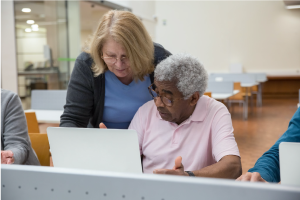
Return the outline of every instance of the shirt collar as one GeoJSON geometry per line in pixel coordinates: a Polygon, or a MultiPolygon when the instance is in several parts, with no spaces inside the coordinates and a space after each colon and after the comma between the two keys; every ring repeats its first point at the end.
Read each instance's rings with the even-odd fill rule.
{"type": "Polygon", "coordinates": [[[202,95],[199,99],[197,103],[194,111],[192,115],[191,116],[191,121],[203,121],[205,118],[207,113],[207,109],[209,101],[208,102],[209,98],[210,97],[208,97],[204,95],[202,95]]]}
{"type": "MultiPolygon", "coordinates": [[[[196,105],[195,109],[190,118],[191,121],[203,121],[205,119],[207,112],[207,107],[209,102],[208,99],[210,98],[204,95],[201,97],[200,97],[196,105]]],[[[160,115],[158,111],[156,106],[155,105],[156,111],[156,116],[161,120],[163,120],[160,115]]]]}

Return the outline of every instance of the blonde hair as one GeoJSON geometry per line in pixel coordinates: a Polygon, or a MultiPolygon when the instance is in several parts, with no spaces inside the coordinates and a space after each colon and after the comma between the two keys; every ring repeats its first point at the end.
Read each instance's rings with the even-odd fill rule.
{"type": "Polygon", "coordinates": [[[92,70],[94,73],[95,78],[109,69],[101,57],[102,53],[102,48],[106,41],[110,37],[122,45],[125,49],[130,62],[130,67],[133,73],[133,77],[135,81],[139,80],[144,81],[144,76],[149,74],[154,71],[154,46],[151,38],[142,23],[135,15],[130,12],[126,11],[122,11],[112,10],[105,14],[102,18],[99,24],[97,29],[91,39],[88,49],[85,49],[85,52],[89,53],[93,59],[94,63],[92,66],[92,70]]]}

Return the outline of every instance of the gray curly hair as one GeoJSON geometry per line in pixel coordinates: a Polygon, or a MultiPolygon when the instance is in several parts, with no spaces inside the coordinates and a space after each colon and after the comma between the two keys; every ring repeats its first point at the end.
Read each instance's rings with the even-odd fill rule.
{"type": "Polygon", "coordinates": [[[195,92],[199,92],[200,97],[203,95],[207,87],[208,76],[206,71],[203,66],[198,59],[188,54],[175,54],[170,56],[164,60],[159,63],[156,67],[154,76],[157,81],[171,81],[175,80],[177,83],[177,87],[179,91],[183,94],[185,100],[192,96],[195,92]]]}

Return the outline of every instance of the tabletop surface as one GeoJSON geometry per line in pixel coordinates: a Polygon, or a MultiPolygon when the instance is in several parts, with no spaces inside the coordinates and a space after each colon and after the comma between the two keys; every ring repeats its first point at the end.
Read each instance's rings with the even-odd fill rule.
{"type": "Polygon", "coordinates": [[[220,100],[223,100],[228,98],[238,93],[240,91],[238,90],[234,90],[233,93],[212,93],[212,98],[220,100]]]}
{"type": "Polygon", "coordinates": [[[241,87],[250,87],[258,85],[258,83],[241,83],[241,87]]]}
{"type": "Polygon", "coordinates": [[[34,112],[36,113],[37,121],[40,123],[60,123],[60,117],[63,113],[63,110],[36,110],[31,109],[23,111],[26,112],[34,112]]]}

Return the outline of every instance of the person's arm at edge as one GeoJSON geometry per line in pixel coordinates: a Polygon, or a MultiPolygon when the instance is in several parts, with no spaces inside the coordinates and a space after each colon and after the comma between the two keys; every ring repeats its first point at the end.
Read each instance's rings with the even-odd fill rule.
{"type": "Polygon", "coordinates": [[[24,164],[28,158],[30,147],[26,118],[22,106],[21,101],[17,95],[13,94],[11,98],[5,108],[5,115],[2,120],[4,120],[3,134],[4,142],[3,140],[4,147],[4,151],[9,150],[13,152],[14,164],[24,164]]]}
{"type": "MultiPolygon", "coordinates": [[[[287,130],[270,149],[261,156],[257,161],[254,167],[250,169],[249,170],[250,173],[256,172],[260,174],[261,178],[268,182],[280,182],[280,178],[279,157],[279,144],[282,142],[300,142],[300,108],[298,108],[298,109],[294,115],[290,122],[287,130]]],[[[243,177],[237,180],[241,180],[244,178],[248,180],[252,179],[251,178],[248,173],[248,177],[243,177]]],[[[259,179],[255,179],[253,180],[257,180],[259,179]]],[[[257,176],[257,174],[254,175],[257,176]]]]}

